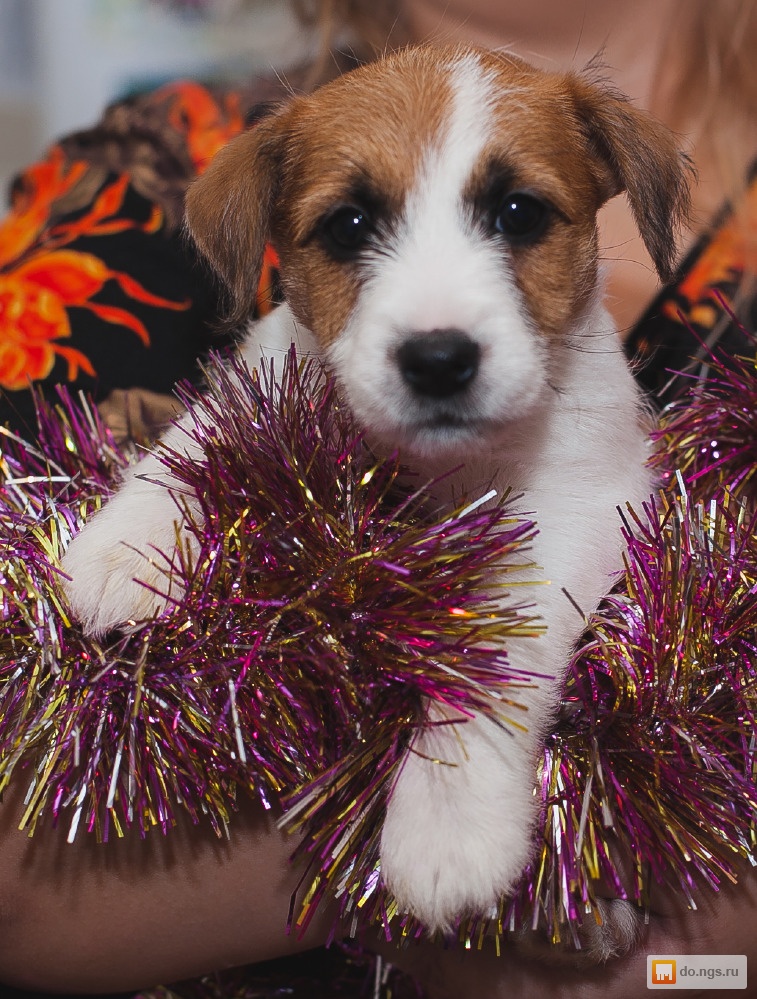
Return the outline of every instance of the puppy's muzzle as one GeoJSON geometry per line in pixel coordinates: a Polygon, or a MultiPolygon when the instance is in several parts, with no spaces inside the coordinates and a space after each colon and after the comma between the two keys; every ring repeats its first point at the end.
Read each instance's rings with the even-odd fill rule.
{"type": "Polygon", "coordinates": [[[449,398],[463,392],[474,380],[478,371],[480,359],[480,347],[466,334],[453,328],[416,334],[408,338],[397,351],[397,361],[403,379],[416,395],[437,399],[449,398]]]}

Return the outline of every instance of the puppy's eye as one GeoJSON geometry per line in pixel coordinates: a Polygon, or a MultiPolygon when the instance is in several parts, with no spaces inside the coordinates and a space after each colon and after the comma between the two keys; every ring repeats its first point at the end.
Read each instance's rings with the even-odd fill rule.
{"type": "Polygon", "coordinates": [[[494,229],[513,244],[527,244],[537,241],[545,232],[549,224],[551,213],[549,206],[534,196],[523,192],[515,192],[507,195],[497,212],[493,221],[494,229]]]}
{"type": "Polygon", "coordinates": [[[367,215],[359,208],[348,206],[338,209],[323,220],[320,226],[320,238],[325,247],[336,259],[347,260],[354,258],[366,245],[373,231],[371,223],[367,215]]]}

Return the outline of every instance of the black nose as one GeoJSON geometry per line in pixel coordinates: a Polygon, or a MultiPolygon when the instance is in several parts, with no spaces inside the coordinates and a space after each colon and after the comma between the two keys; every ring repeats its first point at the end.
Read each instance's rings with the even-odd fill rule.
{"type": "Polygon", "coordinates": [[[435,398],[449,397],[465,389],[475,377],[479,366],[480,350],[477,344],[462,331],[453,330],[435,330],[420,334],[415,334],[400,347],[397,353],[397,360],[403,377],[416,393],[435,398]]]}

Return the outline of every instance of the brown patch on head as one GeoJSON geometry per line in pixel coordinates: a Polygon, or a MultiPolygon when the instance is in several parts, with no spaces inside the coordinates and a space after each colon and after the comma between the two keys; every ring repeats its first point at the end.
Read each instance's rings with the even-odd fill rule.
{"type": "Polygon", "coordinates": [[[528,192],[552,206],[551,222],[542,237],[532,245],[512,246],[509,251],[516,278],[537,328],[549,335],[559,335],[580,314],[597,284],[597,211],[607,199],[622,191],[627,191],[638,227],[661,277],[668,277],[675,248],[675,230],[687,207],[685,164],[670,132],[647,115],[633,108],[625,98],[581,77],[541,72],[507,54],[481,53],[481,62],[497,81],[492,140],[470,182],[466,196],[474,203],[500,184],[502,197],[515,191],[528,192]]]}
{"type": "Polygon", "coordinates": [[[643,238],[663,278],[668,273],[674,246],[673,229],[686,203],[685,170],[669,132],[617,95],[578,76],[543,73],[514,58],[469,47],[428,47],[408,49],[343,75],[307,97],[298,98],[225,148],[190,190],[187,201],[188,230],[232,292],[232,319],[239,322],[251,314],[266,240],[272,241],[280,256],[284,289],[295,316],[327,346],[337,338],[353,309],[365,275],[361,260],[337,260],[320,239],[322,220],[339,207],[350,206],[365,209],[379,235],[390,234],[428,149],[442,142],[453,98],[449,69],[459,57],[474,55],[494,86],[494,99],[481,110],[492,119],[491,139],[463,195],[474,208],[495,174],[505,177],[510,189],[531,192],[552,205],[552,222],[538,243],[509,248],[515,275],[537,328],[552,336],[564,331],[585,305],[596,284],[596,214],[603,201],[626,189],[643,238]]]}
{"type": "Polygon", "coordinates": [[[282,262],[282,275],[287,298],[296,316],[326,345],[332,343],[343,329],[354,306],[364,276],[360,262],[345,263],[334,259],[318,240],[318,228],[324,217],[339,207],[352,206],[365,209],[374,227],[383,234],[389,234],[403,210],[407,193],[415,183],[424,152],[438,140],[449,105],[449,83],[444,69],[429,49],[407,49],[379,63],[364,66],[328,84],[292,107],[288,117],[288,135],[272,235],[282,262]]]}
{"type": "Polygon", "coordinates": [[[499,192],[502,199],[513,192],[526,192],[549,206],[549,220],[543,235],[532,244],[513,244],[507,248],[516,281],[537,329],[549,336],[561,335],[576,320],[596,287],[597,267],[596,213],[603,199],[591,169],[587,166],[586,143],[578,122],[571,114],[571,102],[562,77],[545,74],[510,56],[491,53],[481,59],[496,81],[497,100],[492,109],[492,138],[470,183],[468,196],[474,199],[484,191],[499,192]]]}
{"type": "Polygon", "coordinates": [[[252,130],[235,138],[214,157],[206,171],[188,189],[185,206],[185,227],[202,253],[229,290],[231,300],[228,318],[230,323],[239,324],[249,318],[254,307],[265,247],[269,234],[270,218],[276,196],[283,134],[280,115],[262,121],[252,130]]]}
{"type": "Polygon", "coordinates": [[[431,49],[406,49],[382,61],[359,68],[296,100],[223,149],[187,194],[187,227],[197,244],[229,288],[234,302],[230,320],[240,322],[252,312],[265,242],[270,239],[278,252],[286,297],[296,317],[327,346],[337,337],[353,307],[362,281],[360,266],[335,260],[318,241],[318,227],[326,215],[341,206],[369,207],[377,227],[390,229],[402,209],[424,153],[442,130],[450,87],[431,49]]]}

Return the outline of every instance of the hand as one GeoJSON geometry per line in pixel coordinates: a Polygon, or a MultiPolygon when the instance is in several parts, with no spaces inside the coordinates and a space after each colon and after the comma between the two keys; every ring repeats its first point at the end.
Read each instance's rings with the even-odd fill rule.
{"type": "MultiPolygon", "coordinates": [[[[757,936],[753,930],[757,906],[757,873],[746,867],[741,869],[739,885],[727,883],[718,894],[707,888],[695,894],[697,910],[688,909],[683,898],[661,890],[655,891],[648,924],[642,927],[637,946],[628,956],[597,966],[566,965],[563,957],[553,963],[546,959],[543,949],[538,959],[523,952],[515,945],[496,956],[492,945],[481,951],[466,951],[461,948],[447,950],[432,944],[411,945],[398,952],[381,948],[388,960],[414,975],[432,999],[511,999],[547,996],[551,999],[637,999],[646,994],[647,972],[647,955],[672,956],[678,954],[746,954],[749,961],[754,956],[752,975],[757,974],[757,936]]],[[[676,991],[677,996],[715,996],[715,990],[692,989],[676,991]]]]}
{"type": "Polygon", "coordinates": [[[142,840],[134,829],[101,845],[92,835],[81,831],[72,845],[66,842],[65,829],[43,822],[31,839],[18,828],[29,777],[6,787],[0,809],[0,995],[5,985],[52,994],[73,992],[97,995],[151,988],[157,984],[186,979],[237,966],[283,957],[324,943],[336,917],[328,908],[317,914],[304,935],[285,932],[291,897],[302,875],[288,864],[294,841],[276,828],[274,816],[242,794],[227,837],[217,838],[205,822],[195,827],[183,813],[165,836],[157,827],[142,840]]]}

